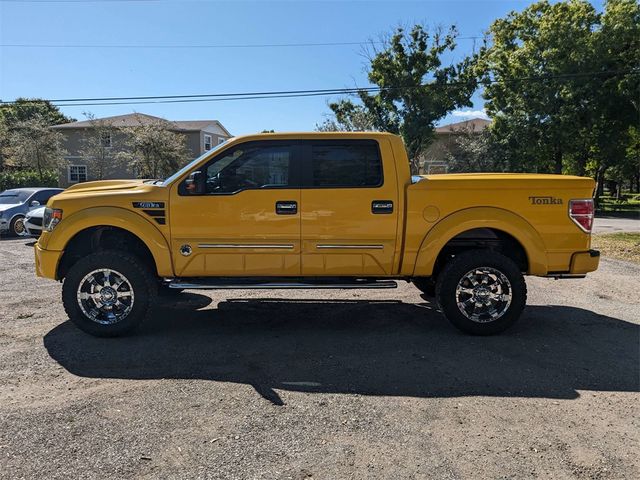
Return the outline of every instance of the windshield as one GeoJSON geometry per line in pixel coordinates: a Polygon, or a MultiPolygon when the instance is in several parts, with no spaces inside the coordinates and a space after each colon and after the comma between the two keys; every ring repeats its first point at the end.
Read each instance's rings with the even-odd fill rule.
{"type": "Polygon", "coordinates": [[[180,177],[192,168],[203,159],[209,156],[218,150],[228,142],[224,142],[217,145],[212,149],[207,151],[200,156],[190,162],[175,173],[169,177],[164,180],[160,185],[166,186],[170,184],[180,177]]]}
{"type": "Polygon", "coordinates": [[[0,194],[0,204],[20,204],[25,202],[28,198],[32,192],[23,190],[6,190],[0,194]]]}

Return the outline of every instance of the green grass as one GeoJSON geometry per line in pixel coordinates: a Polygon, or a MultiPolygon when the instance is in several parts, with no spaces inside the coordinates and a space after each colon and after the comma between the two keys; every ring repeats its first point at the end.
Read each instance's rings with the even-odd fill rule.
{"type": "Polygon", "coordinates": [[[592,236],[592,247],[601,251],[602,256],[610,257],[633,262],[640,264],[640,232],[620,232],[608,234],[600,234],[592,236]]]}
{"type": "Polygon", "coordinates": [[[628,213],[632,214],[636,213],[640,216],[640,195],[637,194],[633,195],[627,194],[622,196],[619,200],[614,197],[608,196],[600,196],[597,207],[597,211],[601,213],[611,212],[628,213]]]}

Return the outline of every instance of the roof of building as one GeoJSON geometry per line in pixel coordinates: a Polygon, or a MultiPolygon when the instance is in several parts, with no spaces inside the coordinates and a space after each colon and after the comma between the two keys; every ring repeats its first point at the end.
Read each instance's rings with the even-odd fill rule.
{"type": "Polygon", "coordinates": [[[464,131],[474,131],[479,132],[485,129],[490,123],[491,125],[491,120],[480,118],[473,118],[468,120],[463,121],[444,125],[435,129],[436,134],[443,134],[459,132],[464,131]]]}
{"type": "MultiPolygon", "coordinates": [[[[95,120],[102,120],[107,121],[116,128],[131,127],[154,123],[160,121],[168,121],[164,118],[141,113],[131,113],[127,114],[100,118],[95,120]]],[[[231,136],[228,130],[217,120],[210,120],[169,121],[174,126],[176,131],[198,131],[205,130],[209,127],[220,130],[223,135],[231,136]]],[[[92,128],[92,120],[83,120],[54,126],[53,129],[75,129],[92,128]]]]}

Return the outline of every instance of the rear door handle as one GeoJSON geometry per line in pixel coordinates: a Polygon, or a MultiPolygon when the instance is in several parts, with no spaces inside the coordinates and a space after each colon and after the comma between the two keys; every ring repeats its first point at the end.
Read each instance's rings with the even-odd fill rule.
{"type": "Polygon", "coordinates": [[[389,214],[393,213],[393,201],[389,200],[373,200],[372,203],[371,210],[373,214],[389,214]]]}
{"type": "Polygon", "coordinates": [[[281,215],[293,215],[297,214],[298,206],[296,201],[277,201],[275,206],[276,210],[276,214],[281,215]]]}

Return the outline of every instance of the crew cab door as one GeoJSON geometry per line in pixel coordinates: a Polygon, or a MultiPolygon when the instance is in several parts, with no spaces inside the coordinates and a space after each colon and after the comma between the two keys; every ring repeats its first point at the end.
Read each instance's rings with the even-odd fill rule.
{"type": "Polygon", "coordinates": [[[243,143],[224,150],[198,170],[198,189],[192,181],[183,182],[172,194],[170,204],[170,217],[172,253],[176,275],[181,276],[287,276],[300,274],[300,229],[299,146],[294,142],[273,140],[243,143]]]}
{"type": "Polygon", "coordinates": [[[303,189],[301,193],[302,223],[302,275],[355,276],[392,275],[397,246],[399,193],[394,160],[390,145],[385,141],[345,139],[341,140],[316,140],[305,142],[303,189]],[[383,154],[387,160],[383,163],[383,154]]]}

